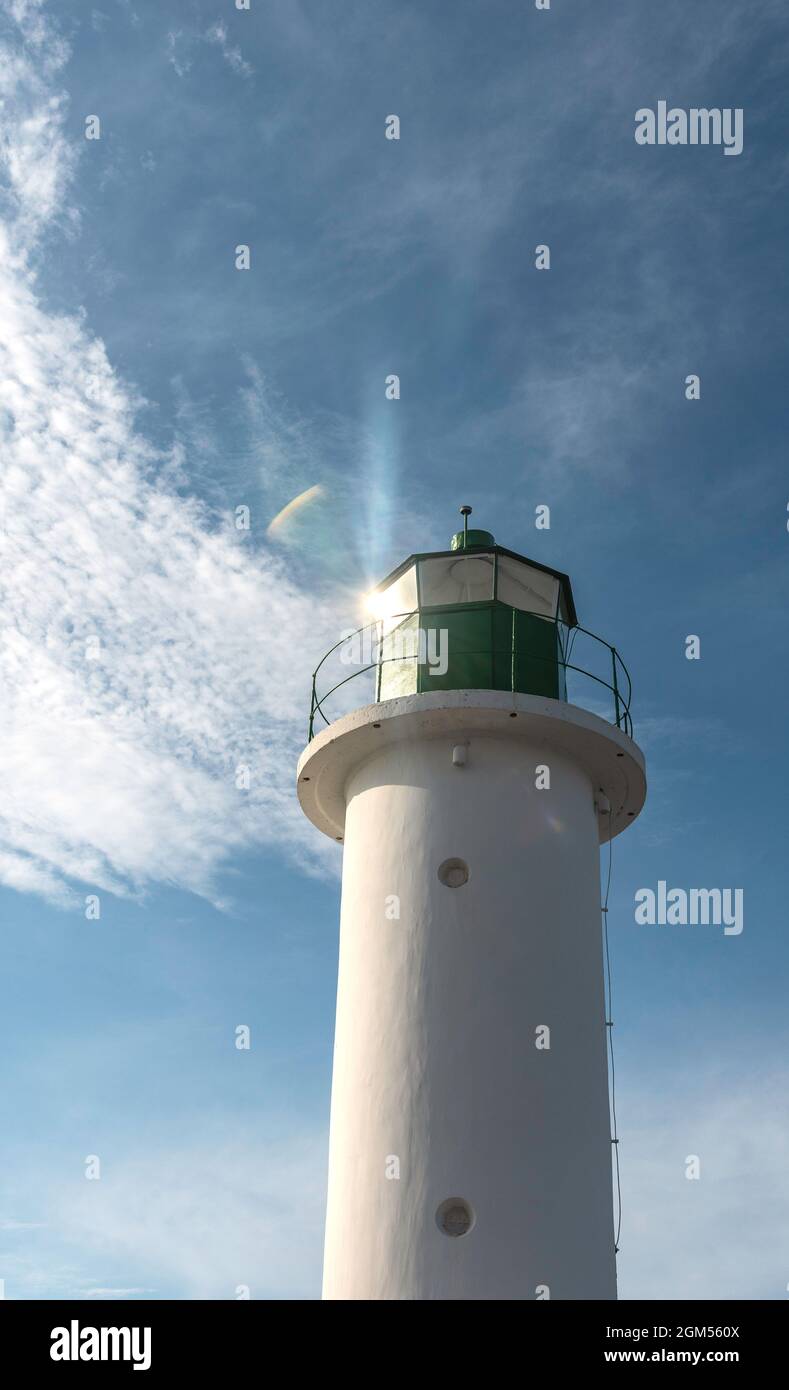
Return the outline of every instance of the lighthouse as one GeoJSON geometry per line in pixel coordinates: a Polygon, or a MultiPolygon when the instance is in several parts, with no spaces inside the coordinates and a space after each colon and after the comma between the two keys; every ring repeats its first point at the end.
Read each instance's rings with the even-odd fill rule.
{"type": "Polygon", "coordinates": [[[616,1276],[601,907],[600,846],[628,827],[644,805],[644,759],[632,736],[629,677],[617,650],[579,625],[569,577],[496,543],[490,532],[468,528],[470,508],[463,508],[463,526],[446,550],[409,556],[371,595],[372,622],[358,635],[375,639],[355,664],[332,667],[348,648],[339,643],[315,675],[309,742],[298,763],[297,786],[302,809],[317,828],[343,846],[339,968],[332,1086],[323,1298],[335,1300],[616,1299],[616,1276]]]}

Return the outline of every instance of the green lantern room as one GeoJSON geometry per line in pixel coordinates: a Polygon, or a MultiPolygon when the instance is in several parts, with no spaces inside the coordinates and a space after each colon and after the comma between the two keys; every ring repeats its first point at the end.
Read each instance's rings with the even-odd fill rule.
{"type": "Polygon", "coordinates": [[[569,576],[497,545],[489,532],[467,528],[470,508],[463,508],[464,530],[453,536],[449,551],[412,555],[395,570],[370,594],[370,610],[380,627],[376,699],[383,700],[430,691],[465,689],[508,690],[566,700],[565,671],[566,634],[577,622],[569,576]]]}

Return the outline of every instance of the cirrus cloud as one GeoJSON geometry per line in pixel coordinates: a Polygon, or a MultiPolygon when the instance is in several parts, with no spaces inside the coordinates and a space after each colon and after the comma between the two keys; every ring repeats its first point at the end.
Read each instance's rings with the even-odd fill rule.
{"type": "Polygon", "coordinates": [[[0,879],[17,890],[37,892],[64,906],[76,900],[76,884],[91,884],[119,894],[139,893],[154,881],[171,883],[221,902],[217,874],[230,855],[253,846],[284,842],[305,865],[316,867],[324,850],[302,821],[292,793],[293,766],[304,737],[310,661],[331,626],[326,606],[300,589],[276,554],[248,543],[251,537],[179,490],[175,473],[136,428],[137,399],[115,374],[102,342],[91,334],[82,315],[52,315],[38,298],[30,251],[55,219],[78,220],[64,199],[76,156],[63,134],[65,100],[48,85],[66,58],[65,46],[46,24],[36,0],[7,0],[3,9],[18,31],[4,54],[5,133],[0,151],[5,196],[0,238],[0,415],[2,536],[0,540],[0,879]]]}

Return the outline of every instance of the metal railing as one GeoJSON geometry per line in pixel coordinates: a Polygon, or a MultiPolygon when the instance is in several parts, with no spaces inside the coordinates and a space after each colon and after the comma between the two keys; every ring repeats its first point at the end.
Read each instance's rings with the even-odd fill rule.
{"type": "MultiPolygon", "coordinates": [[[[554,670],[562,670],[565,675],[565,702],[578,705],[602,716],[632,738],[633,730],[630,710],[632,685],[629,673],[617,650],[594,633],[579,626],[571,627],[560,619],[531,614],[542,621],[555,624],[557,632],[556,652],[550,656],[543,656],[529,649],[517,648],[514,617],[511,643],[505,648],[488,646],[474,650],[464,649],[456,655],[466,659],[470,657],[508,657],[511,665],[510,690],[514,693],[525,693],[516,682],[519,662],[543,662],[554,670]],[[611,681],[571,661],[578,637],[594,642],[609,655],[611,681]],[[568,671],[593,683],[613,696],[604,713],[593,707],[594,703],[580,699],[575,689],[571,699],[566,692],[568,671]]],[[[326,652],[313,673],[308,739],[314,738],[316,716],[327,726],[349,710],[339,710],[329,718],[322,706],[351,682],[372,672],[376,673],[372,703],[380,700],[382,668],[390,662],[421,662],[420,652],[399,652],[391,657],[383,655],[386,643],[409,619],[415,617],[423,621],[422,631],[438,630],[441,618],[439,613],[432,624],[430,610],[422,609],[374,620],[345,635],[326,652]],[[362,664],[318,695],[319,677],[330,658],[355,644],[363,653],[368,647],[378,650],[372,661],[362,664]],[[376,635],[367,642],[367,633],[376,635]]],[[[338,657],[342,664],[351,664],[352,656],[338,657]]],[[[360,707],[358,697],[350,708],[360,707]]]]}

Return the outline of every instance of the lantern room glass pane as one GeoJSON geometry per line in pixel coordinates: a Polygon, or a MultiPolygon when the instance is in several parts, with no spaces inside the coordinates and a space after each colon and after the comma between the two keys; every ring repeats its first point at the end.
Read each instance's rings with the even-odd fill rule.
{"type": "Polygon", "coordinates": [[[384,633],[388,633],[401,622],[404,616],[413,613],[417,608],[416,566],[412,566],[399,576],[386,588],[374,591],[367,603],[372,616],[382,622],[384,633]]]}
{"type": "Polygon", "coordinates": [[[555,576],[500,554],[498,562],[498,573],[497,596],[500,601],[520,610],[551,618],[564,616],[563,607],[560,603],[560,583],[555,576]]]}
{"type": "Polygon", "coordinates": [[[379,668],[379,684],[377,700],[390,699],[417,693],[418,688],[420,646],[419,615],[415,613],[406,619],[393,618],[389,620],[390,630],[384,633],[380,645],[379,668]]]}
{"type": "Polygon", "coordinates": [[[493,600],[494,570],[494,558],[492,553],[431,558],[419,562],[419,579],[420,607],[489,601],[493,600]]]}

